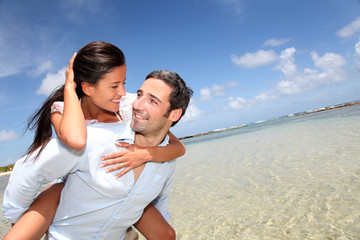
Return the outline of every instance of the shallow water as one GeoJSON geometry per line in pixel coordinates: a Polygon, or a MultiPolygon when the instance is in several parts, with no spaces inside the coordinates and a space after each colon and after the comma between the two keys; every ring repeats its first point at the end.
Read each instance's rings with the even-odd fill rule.
{"type": "MultiPolygon", "coordinates": [[[[177,233],[177,239],[326,239],[360,239],[360,105],[357,105],[303,116],[273,120],[235,130],[184,140],[187,147],[186,155],[178,160],[170,201],[171,223],[177,233]]],[[[11,227],[1,215],[0,237],[11,227]]],[[[1,198],[8,177],[0,177],[1,198]]]]}
{"type": "Polygon", "coordinates": [[[177,231],[178,239],[360,239],[360,106],[355,106],[287,119],[281,119],[263,123],[251,129],[240,129],[230,133],[203,137],[203,141],[190,139],[185,156],[177,161],[176,175],[172,191],[170,210],[172,214],[171,224],[177,231]]]}
{"type": "MultiPolygon", "coordinates": [[[[1,210],[0,212],[0,237],[3,238],[9,229],[10,229],[11,225],[2,215],[1,210]]],[[[1,204],[3,201],[3,194],[7,184],[9,177],[9,175],[4,175],[6,176],[0,176],[0,196],[1,204]]]]}

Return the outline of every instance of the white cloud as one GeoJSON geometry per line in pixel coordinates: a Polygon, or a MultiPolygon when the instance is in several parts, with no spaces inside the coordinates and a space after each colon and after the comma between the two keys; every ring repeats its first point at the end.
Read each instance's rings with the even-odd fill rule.
{"type": "Polygon", "coordinates": [[[0,131],[0,142],[2,142],[11,141],[16,139],[19,138],[19,135],[14,132],[15,131],[10,130],[10,131],[9,131],[4,130],[0,131]]]}
{"type": "MultiPolygon", "coordinates": [[[[226,81],[223,85],[217,84],[213,84],[212,88],[206,87],[200,90],[200,95],[201,95],[199,99],[192,99],[192,103],[200,101],[211,101],[213,100],[212,96],[216,96],[223,97],[227,95],[226,90],[228,88],[233,88],[239,85],[240,84],[236,81],[226,81]]],[[[224,110],[233,109],[239,109],[243,108],[247,104],[249,104],[244,100],[246,99],[238,98],[233,98],[231,97],[227,100],[229,101],[228,106],[221,106],[224,110]]],[[[203,112],[200,113],[203,114],[203,112]]]]}
{"type": "Polygon", "coordinates": [[[53,65],[51,61],[49,61],[51,60],[47,61],[40,63],[41,64],[37,67],[38,68],[29,72],[29,75],[35,77],[39,76],[44,73],[51,70],[53,67],[53,65]]]}
{"type": "Polygon", "coordinates": [[[360,58],[360,37],[359,40],[356,44],[355,46],[355,50],[356,56],[359,56],[360,58]]]}
{"type": "MultiPolygon", "coordinates": [[[[274,69],[281,71],[283,75],[283,79],[279,81],[275,87],[257,95],[252,99],[248,100],[240,97],[236,98],[229,98],[228,106],[224,109],[240,109],[261,102],[270,101],[285,96],[291,95],[318,88],[322,86],[327,85],[346,80],[346,73],[343,67],[348,63],[342,55],[333,53],[326,53],[322,56],[315,52],[311,52],[310,55],[313,61],[314,65],[318,69],[305,68],[303,72],[299,72],[295,63],[295,57],[296,49],[292,47],[283,50],[280,55],[277,56],[272,50],[267,52],[260,50],[256,53],[252,54],[248,53],[239,58],[233,56],[233,61],[240,65],[250,67],[259,66],[266,63],[266,59],[270,62],[278,60],[279,61],[274,69]]],[[[359,57],[358,63],[360,67],[360,39],[355,48],[356,55],[359,57]]]]}
{"type": "Polygon", "coordinates": [[[239,97],[235,98],[229,97],[229,102],[227,108],[230,109],[239,110],[237,109],[242,109],[248,106],[248,101],[243,98],[239,97]]]}
{"type": "Polygon", "coordinates": [[[320,87],[326,85],[346,80],[346,75],[344,70],[342,67],[347,63],[345,59],[341,55],[333,53],[327,53],[320,57],[316,52],[312,52],[311,56],[314,62],[314,65],[322,70],[322,71],[315,69],[305,68],[303,72],[297,72],[296,67],[294,63],[294,58],[291,52],[295,53],[295,49],[292,50],[287,52],[290,54],[288,54],[284,54],[284,60],[287,59],[288,66],[286,67],[279,68],[284,74],[285,79],[279,82],[276,89],[278,92],[278,97],[285,95],[290,95],[306,91],[320,87]]]}
{"type": "Polygon", "coordinates": [[[264,47],[267,46],[271,46],[276,47],[274,46],[279,46],[291,40],[289,39],[291,38],[280,39],[276,39],[273,38],[266,40],[262,46],[264,47]]]}
{"type": "Polygon", "coordinates": [[[320,57],[319,56],[316,52],[312,52],[311,55],[312,58],[314,62],[315,66],[326,70],[327,69],[338,68],[343,66],[347,63],[346,61],[341,55],[333,53],[326,53],[324,56],[320,57]]]}
{"type": "Polygon", "coordinates": [[[360,57],[360,40],[359,38],[359,42],[357,42],[355,46],[355,50],[356,56],[360,57]]]}
{"type": "Polygon", "coordinates": [[[360,38],[359,40],[355,45],[355,61],[358,69],[360,72],[360,38]]]}
{"type": "Polygon", "coordinates": [[[265,92],[261,93],[258,95],[254,97],[254,101],[253,101],[254,103],[259,102],[261,102],[270,101],[278,98],[279,96],[276,92],[272,91],[267,91],[269,92],[265,92]]]}
{"type": "MultiPolygon", "coordinates": [[[[342,55],[331,53],[326,53],[322,56],[313,51],[310,55],[317,69],[305,68],[302,73],[298,71],[295,62],[295,57],[296,49],[292,47],[293,48],[288,48],[282,51],[279,57],[279,63],[275,68],[283,73],[283,79],[279,81],[275,88],[270,89],[255,96],[252,100],[248,100],[241,98],[229,98],[229,109],[240,109],[255,103],[270,101],[281,97],[295,94],[314,89],[327,85],[346,80],[346,73],[343,67],[348,63],[342,55]]],[[[356,51],[360,58],[360,40],[356,45],[356,51]]]]}
{"type": "Polygon", "coordinates": [[[356,19],[349,24],[343,27],[336,33],[339,37],[343,38],[347,38],[353,36],[355,33],[360,31],[360,17],[357,17],[356,19]]]}
{"type": "Polygon", "coordinates": [[[198,100],[202,101],[206,101],[204,102],[210,101],[212,100],[211,91],[208,87],[206,87],[200,90],[200,99],[198,100]]]}
{"type": "Polygon", "coordinates": [[[193,104],[190,103],[187,109],[185,114],[181,119],[182,122],[185,122],[197,119],[201,117],[204,113],[205,112],[199,109],[193,104]]]}
{"type": "Polygon", "coordinates": [[[64,69],[59,70],[56,74],[52,73],[47,74],[45,78],[42,82],[38,90],[37,89],[37,94],[50,95],[53,90],[65,83],[65,75],[66,67],[62,68],[64,69]]]}
{"type": "Polygon", "coordinates": [[[280,63],[274,68],[282,71],[284,75],[289,76],[290,76],[296,73],[297,71],[296,65],[294,64],[295,60],[294,53],[295,55],[296,50],[293,46],[292,48],[288,48],[282,51],[279,57],[280,61],[280,63]]]}
{"type": "Polygon", "coordinates": [[[218,96],[222,97],[227,95],[226,93],[226,89],[228,88],[232,88],[237,86],[240,84],[236,81],[226,81],[225,83],[221,85],[219,84],[213,84],[211,88],[207,87],[201,89],[200,92],[200,98],[196,101],[208,102],[213,100],[213,96],[218,96]]]}
{"type": "Polygon", "coordinates": [[[272,64],[278,60],[278,57],[276,53],[272,50],[267,51],[261,50],[259,50],[255,53],[247,53],[241,57],[237,57],[235,54],[231,55],[231,60],[236,64],[242,67],[247,68],[255,68],[261,66],[272,64]]]}
{"type": "Polygon", "coordinates": [[[214,84],[211,89],[211,90],[214,94],[216,96],[225,96],[226,94],[225,89],[225,85],[222,85],[214,84]]]}

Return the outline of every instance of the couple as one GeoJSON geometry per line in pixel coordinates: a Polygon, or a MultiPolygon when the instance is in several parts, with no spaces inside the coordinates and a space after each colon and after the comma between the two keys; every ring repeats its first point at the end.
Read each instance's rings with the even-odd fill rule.
{"type": "MultiPolygon", "coordinates": [[[[19,222],[29,214],[30,218],[24,221],[33,225],[31,214],[44,211],[44,207],[48,202],[42,199],[43,194],[31,205],[41,184],[67,175],[66,183],[61,193],[60,201],[54,218],[49,228],[49,239],[123,239],[129,226],[134,224],[144,236],[152,236],[157,226],[162,226],[163,217],[168,218],[167,207],[171,180],[174,172],[174,161],[168,161],[172,155],[162,156],[164,163],[149,162],[141,164],[120,178],[114,176],[120,172],[107,173],[109,169],[100,168],[101,156],[120,150],[116,141],[132,143],[127,153],[146,150],[153,153],[159,150],[170,151],[170,144],[166,147],[155,147],[168,145],[169,137],[169,130],[184,114],[193,92],[178,75],[169,71],[155,71],[149,74],[137,93],[136,98],[132,104],[133,110],[131,123],[118,123],[125,120],[120,109],[120,116],[113,114],[118,112],[119,97],[113,97],[113,90],[121,97],[125,94],[123,86],[126,74],[126,68],[124,60],[122,64],[115,64],[108,72],[95,77],[96,81],[92,83],[84,81],[76,82],[76,93],[81,99],[79,106],[84,120],[98,119],[95,123],[86,126],[86,146],[78,151],[65,147],[69,143],[62,140],[66,127],[62,133],[56,124],[56,117],[51,117],[56,132],[59,137],[51,140],[47,143],[33,147],[28,155],[16,162],[4,196],[3,215],[14,223],[26,212],[19,222]],[[32,210],[37,201],[44,204],[32,210]],[[30,211],[25,212],[31,204],[30,211]]],[[[102,42],[92,42],[80,50],[74,61],[75,82],[81,74],[96,68],[92,65],[84,64],[84,69],[77,70],[85,51],[91,55],[92,60],[102,56],[102,61],[94,61],[102,70],[110,61],[107,55],[111,55],[114,45],[102,42]]],[[[67,104],[72,95],[66,93],[66,89],[62,89],[64,97],[63,119],[71,107],[67,104]]],[[[145,154],[149,159],[154,161],[157,155],[145,154]]],[[[117,167],[112,167],[110,171],[126,166],[120,163],[117,167]]],[[[58,190],[51,189],[51,193],[59,194],[58,190]]],[[[69,70],[73,67],[69,64],[69,70]]]]}

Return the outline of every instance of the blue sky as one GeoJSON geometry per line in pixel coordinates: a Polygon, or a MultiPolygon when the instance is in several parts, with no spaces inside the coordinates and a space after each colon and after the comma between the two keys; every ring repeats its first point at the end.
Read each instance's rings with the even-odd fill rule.
{"type": "Polygon", "coordinates": [[[276,117],[360,99],[360,1],[356,0],[256,0],[187,0],[179,1],[157,0],[148,1],[102,0],[32,0],[0,0],[0,166],[12,163],[24,153],[32,140],[32,132],[24,132],[27,119],[41,104],[52,90],[64,81],[64,71],[72,54],[91,41],[100,40],[115,44],[125,53],[128,70],[126,87],[128,92],[135,92],[149,72],[158,69],[168,69],[179,73],[195,93],[185,116],[172,131],[179,137],[276,117]]]}

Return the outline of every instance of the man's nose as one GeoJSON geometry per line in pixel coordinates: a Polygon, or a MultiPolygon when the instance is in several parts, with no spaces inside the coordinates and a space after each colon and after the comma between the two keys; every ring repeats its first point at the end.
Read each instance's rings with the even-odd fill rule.
{"type": "Polygon", "coordinates": [[[142,97],[135,99],[133,102],[133,108],[139,110],[143,110],[145,101],[145,98],[143,97],[142,97]]]}

